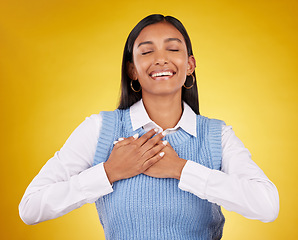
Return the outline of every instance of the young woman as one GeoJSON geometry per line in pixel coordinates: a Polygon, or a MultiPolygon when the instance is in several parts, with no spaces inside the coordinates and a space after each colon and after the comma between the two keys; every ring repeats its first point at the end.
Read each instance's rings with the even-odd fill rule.
{"type": "Polygon", "coordinates": [[[85,120],[71,135],[59,152],[49,160],[27,188],[19,207],[21,217],[26,224],[33,224],[58,217],[87,203],[95,202],[107,239],[221,239],[224,221],[220,206],[249,218],[267,222],[272,221],[277,217],[279,210],[279,199],[277,189],[261,170],[251,159],[249,152],[235,135],[231,127],[219,120],[211,119],[199,115],[198,97],[195,70],[196,65],[189,37],[183,25],[176,19],[170,16],[150,15],[139,22],[129,35],[125,46],[122,67],[122,93],[118,110],[93,115],[85,120]]]}

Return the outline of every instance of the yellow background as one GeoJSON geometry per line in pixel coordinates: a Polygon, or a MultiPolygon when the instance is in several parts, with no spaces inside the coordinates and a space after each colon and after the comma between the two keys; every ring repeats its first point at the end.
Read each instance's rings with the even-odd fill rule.
{"type": "Polygon", "coordinates": [[[298,141],[297,116],[297,84],[298,2],[294,0],[253,0],[249,1],[215,0],[184,1],[178,0],[123,1],[31,0],[0,0],[0,35],[1,125],[1,239],[73,239],[105,239],[93,204],[89,204],[62,217],[33,226],[26,226],[18,217],[18,205],[27,186],[43,165],[63,144],[71,133],[86,117],[103,110],[113,110],[117,106],[119,94],[121,59],[125,41],[130,31],[140,19],[152,13],[159,13],[175,16],[183,22],[191,38],[196,59],[201,114],[207,116],[225,120],[227,124],[232,125],[237,135],[251,152],[253,159],[276,185],[280,195],[280,214],[275,222],[266,224],[255,220],[249,220],[237,214],[224,210],[226,221],[223,240],[240,239],[244,240],[285,239],[295,239],[298,221],[297,206],[297,145],[298,141]]]}

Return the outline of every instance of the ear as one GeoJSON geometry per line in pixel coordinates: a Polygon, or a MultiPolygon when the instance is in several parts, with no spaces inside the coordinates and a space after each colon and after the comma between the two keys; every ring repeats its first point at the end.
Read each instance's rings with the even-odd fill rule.
{"type": "Polygon", "coordinates": [[[196,67],[196,61],[193,55],[191,55],[190,57],[189,55],[188,62],[187,75],[189,75],[193,73],[196,67]]]}
{"type": "Polygon", "coordinates": [[[130,79],[134,80],[138,80],[137,79],[135,68],[133,63],[128,61],[126,64],[126,67],[127,73],[130,79]]]}

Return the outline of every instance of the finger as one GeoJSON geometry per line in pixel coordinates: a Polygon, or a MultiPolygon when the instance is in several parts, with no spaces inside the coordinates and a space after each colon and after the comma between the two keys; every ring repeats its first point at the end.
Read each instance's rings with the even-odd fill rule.
{"type": "Polygon", "coordinates": [[[113,142],[114,145],[119,142],[124,140],[125,138],[122,137],[117,140],[113,142]]]}
{"type": "Polygon", "coordinates": [[[137,134],[134,135],[130,137],[126,138],[120,137],[122,138],[120,138],[116,141],[114,141],[115,148],[116,147],[121,147],[129,144],[137,139],[139,135],[137,134]]]}
{"type": "Polygon", "coordinates": [[[164,132],[157,134],[157,135],[149,140],[145,143],[143,145],[141,148],[142,148],[141,150],[143,154],[152,148],[161,141],[161,140],[165,135],[165,133],[164,132]]]}
{"type": "Polygon", "coordinates": [[[154,128],[156,129],[152,129],[139,138],[135,143],[139,145],[140,146],[141,146],[146,142],[154,135],[158,132],[158,128],[154,128]]]}
{"type": "Polygon", "coordinates": [[[164,144],[164,145],[172,148],[169,142],[165,140],[163,141],[160,140],[157,144],[164,144]]]}
{"type": "Polygon", "coordinates": [[[153,157],[144,162],[143,167],[145,172],[149,167],[150,167],[156,163],[163,158],[165,154],[164,152],[161,152],[157,154],[153,157]]]}
{"type": "Polygon", "coordinates": [[[168,142],[166,141],[164,141],[154,146],[149,150],[145,153],[144,152],[143,159],[145,159],[146,160],[151,158],[155,156],[157,154],[161,152],[164,147],[166,147],[166,146],[168,142]]]}

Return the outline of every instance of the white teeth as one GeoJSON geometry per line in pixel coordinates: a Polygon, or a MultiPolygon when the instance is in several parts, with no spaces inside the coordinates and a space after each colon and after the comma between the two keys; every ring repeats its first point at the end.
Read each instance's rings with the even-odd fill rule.
{"type": "Polygon", "coordinates": [[[171,76],[174,74],[171,72],[160,72],[152,74],[152,77],[167,76],[171,76]]]}

